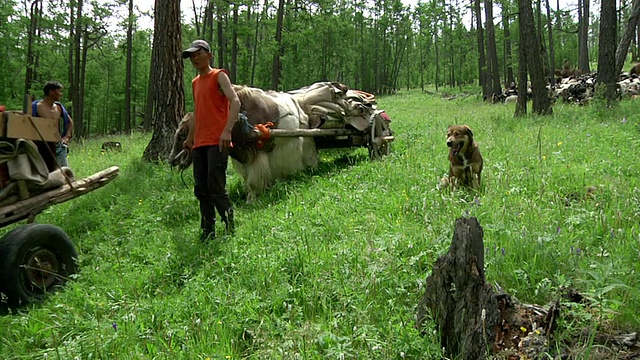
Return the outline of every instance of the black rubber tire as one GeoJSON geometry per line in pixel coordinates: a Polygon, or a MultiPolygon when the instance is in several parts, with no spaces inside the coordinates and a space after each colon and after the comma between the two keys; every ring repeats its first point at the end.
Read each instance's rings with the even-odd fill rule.
{"type": "Polygon", "coordinates": [[[58,227],[50,224],[28,224],[19,227],[6,234],[0,241],[0,289],[7,298],[8,304],[12,306],[17,306],[35,302],[40,302],[63,285],[68,280],[69,276],[76,273],[76,267],[77,251],[66,233],[58,227]]]}

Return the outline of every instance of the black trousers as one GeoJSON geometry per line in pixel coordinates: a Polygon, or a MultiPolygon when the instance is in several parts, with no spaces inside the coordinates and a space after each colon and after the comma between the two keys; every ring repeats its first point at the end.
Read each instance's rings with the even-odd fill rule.
{"type": "Polygon", "coordinates": [[[193,171],[195,183],[194,190],[195,197],[199,200],[201,219],[201,228],[208,231],[214,228],[216,216],[215,211],[217,210],[223,222],[227,222],[229,218],[233,216],[233,212],[230,199],[226,191],[226,172],[228,165],[228,151],[221,151],[217,145],[215,146],[206,146],[195,148],[193,158],[193,171]]]}

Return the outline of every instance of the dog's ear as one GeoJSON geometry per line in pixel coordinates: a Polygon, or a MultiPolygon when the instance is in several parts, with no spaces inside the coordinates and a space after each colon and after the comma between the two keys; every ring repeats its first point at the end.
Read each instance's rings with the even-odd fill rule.
{"type": "Polygon", "coordinates": [[[464,125],[464,128],[467,130],[470,137],[473,137],[473,133],[471,129],[468,125],[464,125]]]}

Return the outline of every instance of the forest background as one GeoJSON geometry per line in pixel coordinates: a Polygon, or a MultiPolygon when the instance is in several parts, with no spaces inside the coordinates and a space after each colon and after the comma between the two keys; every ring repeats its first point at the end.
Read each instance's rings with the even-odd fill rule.
{"type": "MultiPolygon", "coordinates": [[[[123,164],[122,181],[42,215],[45,221],[63,224],[81,250],[81,277],[67,287],[60,300],[4,320],[0,358],[34,358],[34,354],[80,355],[84,358],[130,353],[130,358],[173,357],[182,350],[184,358],[242,358],[274,358],[300,343],[308,357],[379,358],[443,358],[433,330],[421,339],[410,321],[426,270],[449,245],[451,220],[460,214],[480,217],[489,237],[487,259],[507,291],[540,303],[574,281],[594,300],[598,314],[569,308],[568,324],[555,345],[584,334],[583,328],[637,327],[637,220],[638,216],[637,125],[636,104],[628,100],[617,107],[539,106],[540,114],[556,108],[556,116],[524,121],[511,117],[511,107],[476,105],[520,76],[530,74],[533,86],[566,63],[586,73],[606,69],[615,76],[619,57],[627,63],[638,60],[637,11],[640,1],[585,1],[552,8],[547,1],[460,2],[430,1],[408,6],[399,1],[316,1],[288,0],[233,3],[211,0],[191,17],[181,16],[179,0],[156,0],[152,29],[141,25],[143,15],[133,2],[26,1],[0,1],[0,102],[10,109],[23,108],[27,93],[40,98],[43,82],[54,79],[66,84],[64,101],[77,123],[76,141],[85,141],[71,151],[73,165],[83,172],[101,169],[117,160],[123,164]],[[194,38],[205,38],[214,46],[215,66],[227,68],[233,82],[268,89],[291,90],[319,81],[336,81],[380,96],[380,105],[392,115],[398,136],[391,160],[354,166],[359,157],[325,161],[319,171],[300,175],[309,181],[280,182],[256,209],[245,205],[238,213],[243,225],[235,239],[221,244],[223,251],[194,246],[184,236],[197,238],[192,191],[164,168],[136,160],[150,137],[147,158],[159,157],[181,116],[192,108],[189,82],[195,73],[179,54],[194,38]],[[487,163],[487,194],[481,198],[450,198],[439,194],[433,186],[447,168],[442,132],[451,121],[464,120],[477,131],[487,163]],[[128,142],[123,153],[96,154],[101,140],[86,138],[113,133],[128,142]],[[567,206],[562,197],[594,183],[600,189],[595,198],[567,206]],[[475,94],[448,101],[425,93],[455,92],[475,94]],[[338,183],[335,177],[348,179],[329,197],[325,189],[338,183]],[[297,221],[282,222],[297,213],[297,221]]],[[[576,346],[595,351],[595,330],[576,346]]],[[[230,180],[233,199],[241,199],[237,177],[230,180]]]]}
{"type": "MultiPolygon", "coordinates": [[[[597,57],[602,18],[594,8],[613,9],[616,18],[606,20],[618,44],[623,36],[623,24],[635,14],[629,0],[604,0],[600,3],[582,0],[577,3],[541,1],[475,0],[471,2],[436,0],[406,4],[398,0],[364,1],[249,0],[233,3],[221,0],[192,3],[191,14],[180,13],[180,0],[156,0],[153,14],[148,11],[148,1],[139,7],[134,0],[97,2],[45,0],[22,1],[8,0],[0,4],[0,52],[4,61],[0,71],[0,101],[10,109],[25,108],[25,94],[40,98],[42,86],[47,80],[57,80],[66,85],[64,103],[70,109],[76,123],[76,138],[162,127],[165,135],[171,134],[182,114],[191,107],[190,81],[195,72],[180,59],[179,51],[195,38],[205,38],[214,46],[214,66],[228,69],[232,82],[268,89],[292,90],[320,81],[338,81],[350,87],[381,95],[395,93],[398,89],[461,88],[468,85],[481,85],[485,99],[516,80],[519,44],[524,38],[538,41],[523,47],[538,48],[545,74],[568,63],[587,73],[597,57]],[[520,39],[520,15],[523,6],[533,10],[533,31],[520,39]],[[158,107],[166,93],[171,93],[171,111],[158,107]],[[154,18],[154,29],[149,28],[148,18],[154,18]]],[[[638,35],[634,30],[628,60],[638,60],[638,35]]]]}

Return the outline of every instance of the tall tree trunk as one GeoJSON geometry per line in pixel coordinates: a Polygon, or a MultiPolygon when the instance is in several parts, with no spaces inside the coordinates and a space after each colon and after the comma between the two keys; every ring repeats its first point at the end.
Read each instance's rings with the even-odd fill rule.
{"type": "Polygon", "coordinates": [[[536,13],[537,25],[539,40],[539,44],[541,44],[541,49],[543,52],[542,60],[543,62],[543,68],[546,69],[548,64],[544,64],[548,61],[544,39],[544,36],[542,22],[542,17],[541,0],[536,0],[535,5],[536,3],[536,13]]]}
{"type": "Polygon", "coordinates": [[[589,58],[588,41],[588,32],[590,16],[589,15],[589,0],[578,0],[578,4],[579,14],[578,18],[579,26],[579,34],[578,38],[579,44],[579,61],[578,66],[580,70],[584,73],[590,72],[589,58]]]}
{"type": "Polygon", "coordinates": [[[223,20],[225,16],[223,5],[221,5],[221,2],[218,2],[217,9],[217,18],[216,22],[217,26],[218,53],[217,60],[218,62],[217,67],[221,69],[225,67],[225,61],[224,56],[226,52],[225,49],[226,40],[224,36],[224,30],[223,32],[224,27],[223,20]]]}
{"type": "Polygon", "coordinates": [[[492,0],[485,0],[486,28],[487,38],[487,55],[489,62],[488,72],[491,84],[491,96],[498,95],[501,93],[501,86],[498,61],[497,54],[497,50],[495,38],[495,28],[493,16],[493,4],[492,0]]]}
{"type": "Polygon", "coordinates": [[[615,74],[620,74],[628,53],[629,46],[631,42],[634,37],[640,16],[640,0],[634,0],[633,3],[631,12],[628,19],[620,42],[616,51],[615,74]]]}
{"type": "Polygon", "coordinates": [[[84,124],[83,119],[80,113],[80,78],[81,56],[82,42],[84,30],[83,10],[84,0],[78,0],[76,3],[77,7],[76,14],[73,50],[74,51],[73,62],[69,64],[73,69],[73,78],[69,85],[69,97],[72,103],[72,116],[74,120],[74,135],[77,137],[84,137],[84,124]]]}
{"type": "Polygon", "coordinates": [[[524,38],[526,35],[522,32],[520,32],[519,40],[518,53],[518,59],[519,63],[518,70],[518,75],[517,92],[518,94],[515,110],[514,116],[517,117],[525,116],[527,113],[527,104],[528,100],[527,93],[527,79],[528,75],[526,61],[526,51],[524,48],[525,43],[524,38]]]}
{"type": "Polygon", "coordinates": [[[268,0],[264,0],[263,9],[261,16],[256,15],[256,20],[254,36],[254,40],[253,55],[251,69],[251,75],[250,84],[254,85],[255,81],[255,75],[257,63],[258,42],[260,30],[260,19],[265,17],[267,9],[268,0]]]}
{"type": "Polygon", "coordinates": [[[436,67],[435,72],[435,79],[436,91],[438,90],[439,86],[439,77],[440,69],[439,42],[437,32],[434,32],[434,36],[435,54],[435,63],[436,67]]]}
{"type": "Polygon", "coordinates": [[[454,48],[453,33],[454,35],[453,11],[448,11],[449,15],[448,23],[449,27],[449,48],[450,78],[449,82],[451,87],[455,87],[456,83],[455,82],[455,67],[454,48]]]}
{"type": "Polygon", "coordinates": [[[153,117],[153,135],[143,154],[143,159],[149,161],[168,160],[173,143],[173,137],[179,121],[184,114],[185,99],[183,75],[184,67],[180,54],[181,44],[180,0],[156,0],[154,11],[154,34],[150,75],[153,79],[150,96],[153,100],[153,109],[152,114],[146,114],[153,117]]]}
{"type": "MultiPolygon", "coordinates": [[[[196,34],[198,38],[202,38],[200,34],[204,34],[204,29],[201,29],[201,18],[200,20],[201,15],[203,15],[201,11],[199,14],[196,5],[195,0],[191,0],[192,8],[193,6],[194,16],[194,20],[196,32],[196,34]]],[[[206,14],[206,4],[205,7],[205,11],[204,11],[206,14]]],[[[202,10],[202,8],[199,9],[202,10]]]]}
{"type": "MultiPolygon", "coordinates": [[[[79,126],[82,131],[78,136],[85,137],[83,136],[88,136],[88,131],[85,132],[84,125],[84,117],[85,83],[87,57],[89,46],[89,34],[86,28],[82,32],[82,50],[80,55],[81,57],[79,62],[77,74],[78,74],[77,89],[77,108],[74,114],[74,133],[75,131],[75,124],[79,122],[79,126]]],[[[76,108],[76,104],[74,104],[74,108],[76,108]]]]}
{"type": "Polygon", "coordinates": [[[631,60],[635,61],[633,62],[640,61],[640,20],[636,28],[635,44],[636,44],[634,53],[633,54],[633,59],[631,60]]]}
{"type": "Polygon", "coordinates": [[[282,43],[282,31],[284,12],[285,0],[279,0],[279,4],[277,12],[276,37],[276,52],[274,53],[273,60],[271,83],[271,89],[277,90],[280,83],[281,74],[282,68],[281,62],[281,58],[284,54],[284,47],[282,43]]]}
{"type": "Polygon", "coordinates": [[[243,46],[247,50],[241,53],[243,59],[244,65],[240,67],[244,69],[244,71],[240,78],[236,77],[236,81],[233,83],[239,83],[248,84],[248,76],[247,71],[251,66],[252,53],[254,45],[253,46],[252,40],[253,38],[249,32],[250,27],[252,23],[254,14],[258,18],[258,13],[252,11],[253,7],[251,4],[247,6],[246,17],[244,25],[246,29],[243,46]]]}
{"type": "MultiPolygon", "coordinates": [[[[76,4],[77,4],[75,0],[71,0],[69,3],[69,35],[68,42],[69,40],[68,49],[68,58],[67,67],[69,87],[75,82],[74,77],[74,69],[73,69],[75,49],[75,25],[76,19],[75,14],[76,4]]],[[[72,98],[69,99],[72,100],[72,98]]]]}
{"type": "Polygon", "coordinates": [[[207,1],[205,7],[204,13],[204,17],[202,21],[202,26],[203,28],[201,37],[206,40],[208,40],[211,44],[213,41],[213,1],[207,1]]]}
{"type": "Polygon", "coordinates": [[[491,100],[491,87],[489,82],[487,65],[485,55],[484,34],[482,24],[481,8],[480,4],[480,0],[474,0],[474,10],[476,21],[477,34],[478,54],[479,80],[479,84],[483,91],[483,98],[486,102],[491,100]]]}
{"type": "MultiPolygon", "coordinates": [[[[520,46],[524,46],[526,63],[531,78],[531,82],[533,102],[533,112],[540,115],[547,115],[552,113],[551,102],[546,87],[545,76],[542,59],[542,47],[539,41],[540,38],[534,24],[533,14],[531,0],[520,0],[519,4],[520,20],[520,29],[521,33],[526,34],[524,41],[520,46]]],[[[522,94],[519,90],[519,95],[518,102],[521,101],[522,94]]],[[[521,83],[519,89],[522,85],[521,83]]]]}
{"type": "Polygon", "coordinates": [[[512,44],[511,40],[510,25],[510,17],[508,11],[508,3],[502,3],[502,16],[504,31],[504,49],[505,72],[506,84],[509,86],[516,83],[515,82],[513,71],[512,44]]]}
{"type": "Polygon", "coordinates": [[[556,0],[556,25],[560,30],[562,27],[560,7],[560,0],[556,0]]]}
{"type": "Polygon", "coordinates": [[[133,7],[133,0],[129,0],[129,7],[127,29],[127,39],[126,62],[126,70],[124,108],[124,122],[125,132],[128,134],[131,130],[131,120],[132,116],[131,105],[132,79],[132,57],[133,35],[134,18],[133,7]]]}
{"type": "Polygon", "coordinates": [[[597,85],[598,92],[610,105],[616,96],[616,87],[617,75],[615,71],[616,65],[615,60],[616,42],[615,44],[617,23],[616,10],[616,0],[601,0],[600,29],[598,56],[598,68],[597,85]]]}
{"type": "Polygon", "coordinates": [[[37,70],[36,66],[37,62],[37,56],[35,50],[35,42],[37,41],[39,29],[39,22],[42,12],[42,0],[34,0],[30,8],[30,15],[31,17],[28,35],[27,50],[27,63],[25,75],[25,96],[23,100],[23,113],[30,113],[31,106],[30,101],[33,94],[31,94],[31,87],[35,82],[37,75],[37,70]]]}
{"type": "Polygon", "coordinates": [[[545,0],[547,20],[549,52],[549,64],[548,73],[549,79],[552,83],[555,76],[555,59],[554,44],[553,33],[551,12],[549,2],[549,0],[545,0]]]}
{"type": "Polygon", "coordinates": [[[230,66],[229,75],[231,83],[236,83],[237,79],[237,62],[238,42],[237,38],[238,18],[238,4],[234,2],[233,7],[233,22],[231,52],[230,66]]]}

